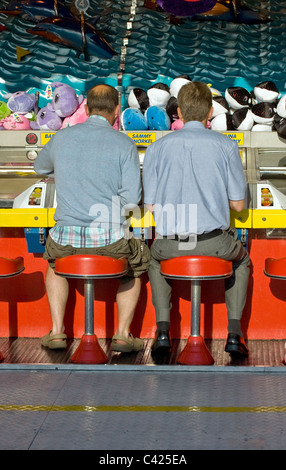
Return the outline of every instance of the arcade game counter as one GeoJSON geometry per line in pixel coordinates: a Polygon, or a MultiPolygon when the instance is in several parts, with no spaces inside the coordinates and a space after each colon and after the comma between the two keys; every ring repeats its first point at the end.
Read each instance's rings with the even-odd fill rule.
{"type": "MultiPolygon", "coordinates": [[[[1,131],[0,158],[0,256],[10,258],[24,256],[25,271],[19,276],[1,280],[0,299],[0,337],[40,337],[47,334],[51,326],[48,302],[45,290],[45,275],[48,264],[41,258],[49,228],[53,226],[56,198],[53,180],[40,178],[33,172],[33,163],[38,153],[53,133],[40,131],[1,131]]],[[[243,319],[243,332],[246,339],[286,339],[286,291],[283,281],[270,279],[264,275],[264,264],[267,257],[279,258],[286,255],[286,144],[273,132],[249,132],[226,132],[229,138],[235,139],[239,146],[243,165],[248,184],[248,198],[246,208],[240,213],[231,212],[231,226],[237,228],[242,241],[249,251],[252,262],[247,301],[243,319]]],[[[224,299],[224,281],[213,281],[202,285],[201,333],[208,339],[224,339],[227,334],[227,314],[224,299]]],[[[97,282],[95,290],[95,333],[100,338],[111,338],[117,326],[117,316],[115,299],[118,281],[103,280],[97,282]]],[[[173,338],[187,338],[190,333],[190,284],[184,281],[174,281],[171,320],[171,334],[173,338]]],[[[142,289],[132,328],[132,333],[143,338],[153,338],[156,329],[155,314],[152,301],[148,275],[142,277],[142,289]]],[[[71,279],[66,318],[66,332],[69,337],[80,338],[84,331],[84,308],[83,285],[81,281],[71,279]]],[[[166,132],[144,132],[125,132],[137,143],[141,165],[143,164],[145,148],[166,132]]],[[[144,238],[154,226],[152,215],[142,210],[141,216],[131,218],[135,235],[144,238]]]]}

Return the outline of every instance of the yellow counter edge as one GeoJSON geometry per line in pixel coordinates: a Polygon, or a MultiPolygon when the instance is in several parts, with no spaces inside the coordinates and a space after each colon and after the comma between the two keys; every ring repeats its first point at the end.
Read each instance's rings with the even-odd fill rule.
{"type": "Polygon", "coordinates": [[[0,209],[0,227],[48,227],[48,209],[34,209],[27,208],[23,209],[0,209]]]}
{"type": "MultiPolygon", "coordinates": [[[[0,227],[51,227],[55,225],[54,217],[55,209],[36,209],[29,208],[25,209],[0,209],[0,227]]],[[[252,224],[252,210],[245,210],[240,213],[231,212],[231,225],[240,228],[251,228],[252,224]]],[[[144,213],[142,208],[141,218],[130,217],[131,226],[135,228],[141,228],[155,226],[155,223],[152,214],[148,211],[144,213]]],[[[286,211],[285,213],[285,221],[286,219],[286,211]]],[[[277,212],[284,212],[282,211],[274,211],[277,212]]]]}
{"type": "MultiPolygon", "coordinates": [[[[246,209],[239,213],[230,210],[230,227],[254,229],[267,228],[286,228],[286,211],[280,209],[276,210],[272,209],[267,210],[255,209],[246,209]]],[[[54,216],[55,208],[37,209],[26,208],[28,209],[0,209],[0,227],[51,227],[55,225],[54,216]]],[[[146,228],[156,226],[152,214],[148,211],[144,213],[142,208],[141,218],[130,217],[130,225],[135,228],[146,228]]]]}

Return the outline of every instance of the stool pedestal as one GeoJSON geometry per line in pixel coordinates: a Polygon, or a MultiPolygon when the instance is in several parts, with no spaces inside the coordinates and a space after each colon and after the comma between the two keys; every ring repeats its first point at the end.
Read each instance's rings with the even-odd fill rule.
{"type": "Polygon", "coordinates": [[[71,363],[86,364],[100,364],[107,363],[108,359],[105,353],[101,347],[95,334],[91,335],[87,334],[84,334],[81,339],[80,344],[76,350],[73,354],[71,358],[71,363]]]}
{"type": "Polygon", "coordinates": [[[55,272],[59,275],[68,278],[84,279],[85,315],[85,332],[81,339],[80,344],[71,357],[71,362],[81,364],[98,364],[105,363],[109,360],[101,347],[94,332],[94,282],[98,279],[106,279],[119,278],[125,275],[128,270],[128,263],[126,259],[115,259],[107,256],[89,255],[73,255],[62,258],[58,258],[55,263],[55,272]]]}
{"type": "Polygon", "coordinates": [[[177,362],[184,365],[214,365],[214,359],[211,354],[206,345],[203,337],[199,336],[195,337],[190,335],[188,339],[185,347],[178,357],[177,362]]]}
{"type": "MultiPolygon", "coordinates": [[[[11,259],[0,257],[0,279],[13,277],[18,275],[22,273],[25,269],[24,264],[24,260],[21,256],[14,259],[11,259]]],[[[4,361],[4,357],[0,350],[0,362],[4,361]]]]}
{"type": "Polygon", "coordinates": [[[193,279],[191,283],[191,332],[186,345],[178,357],[177,362],[184,365],[210,365],[214,364],[214,360],[212,356],[205,343],[204,338],[200,334],[200,320],[201,298],[201,281],[193,279]]]}
{"type": "Polygon", "coordinates": [[[97,337],[94,333],[94,283],[93,279],[85,279],[84,282],[85,310],[85,333],[82,337],[79,345],[77,349],[73,354],[71,358],[71,363],[88,364],[97,364],[106,363],[108,359],[105,353],[101,347],[98,341],[97,337]]]}
{"type": "Polygon", "coordinates": [[[182,256],[161,261],[161,274],[168,279],[187,280],[191,280],[191,332],[186,345],[178,357],[177,362],[184,365],[212,365],[214,360],[206,345],[204,340],[200,333],[201,297],[201,281],[208,280],[224,279],[232,275],[232,263],[219,258],[207,256],[182,256]]]}

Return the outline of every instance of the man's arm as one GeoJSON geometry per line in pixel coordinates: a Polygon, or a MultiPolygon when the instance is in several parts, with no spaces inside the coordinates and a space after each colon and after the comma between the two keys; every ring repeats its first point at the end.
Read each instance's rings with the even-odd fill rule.
{"type": "Polygon", "coordinates": [[[146,210],[152,212],[154,211],[154,206],[156,205],[152,204],[145,204],[144,206],[146,210]]]}
{"type": "Polygon", "coordinates": [[[53,177],[54,175],[54,165],[52,160],[50,157],[52,144],[51,139],[43,148],[39,153],[39,154],[34,163],[34,168],[35,172],[41,175],[44,175],[53,177]]]}
{"type": "Polygon", "coordinates": [[[145,208],[151,212],[155,211],[154,210],[154,205],[156,202],[157,183],[156,160],[155,156],[153,153],[154,144],[147,148],[144,159],[143,164],[143,177],[144,199],[144,204],[145,208]]]}
{"type": "Polygon", "coordinates": [[[239,200],[235,201],[231,200],[229,202],[230,209],[231,209],[237,212],[241,212],[245,207],[245,199],[241,199],[243,200],[239,200]]]}
{"type": "Polygon", "coordinates": [[[134,143],[134,146],[130,148],[126,156],[126,159],[122,168],[122,187],[119,192],[122,206],[132,204],[138,205],[141,199],[141,185],[140,168],[139,157],[137,149],[134,143]]]}

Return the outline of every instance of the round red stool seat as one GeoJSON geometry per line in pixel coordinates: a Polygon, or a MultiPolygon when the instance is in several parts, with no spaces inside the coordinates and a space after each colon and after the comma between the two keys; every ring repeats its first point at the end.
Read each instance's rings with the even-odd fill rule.
{"type": "Polygon", "coordinates": [[[167,260],[161,261],[161,273],[166,277],[182,279],[191,279],[204,280],[227,278],[232,274],[232,262],[215,257],[207,256],[181,256],[183,257],[178,257],[167,260]]]}
{"type": "Polygon", "coordinates": [[[95,278],[100,279],[121,277],[128,271],[128,263],[126,259],[116,259],[105,256],[91,255],[72,255],[66,257],[57,259],[55,263],[55,271],[56,273],[65,277],[84,278],[95,278]]]}
{"type": "Polygon", "coordinates": [[[4,278],[14,276],[20,274],[24,269],[24,261],[23,257],[18,257],[14,259],[10,259],[2,257],[0,257],[0,278],[4,278]]]}
{"type": "Polygon", "coordinates": [[[286,279],[286,258],[281,258],[275,259],[271,258],[267,258],[265,261],[265,268],[264,272],[266,276],[273,278],[284,279],[286,279]]]}
{"type": "Polygon", "coordinates": [[[214,360],[206,345],[204,340],[200,334],[200,320],[201,298],[201,281],[208,280],[224,279],[230,277],[233,271],[232,262],[215,257],[207,256],[183,256],[161,261],[161,274],[168,279],[187,280],[191,280],[191,332],[186,345],[177,359],[178,363],[188,365],[210,365],[214,363],[214,360]]]}
{"type": "Polygon", "coordinates": [[[55,273],[66,278],[76,278],[84,280],[85,312],[85,334],[82,336],[80,344],[71,357],[71,362],[82,364],[94,364],[105,363],[109,360],[99,343],[97,337],[94,333],[94,281],[98,279],[105,279],[118,278],[124,276],[128,270],[128,263],[127,259],[115,259],[107,256],[89,255],[73,255],[62,258],[56,259],[55,264],[55,273]]]}

